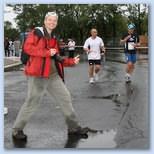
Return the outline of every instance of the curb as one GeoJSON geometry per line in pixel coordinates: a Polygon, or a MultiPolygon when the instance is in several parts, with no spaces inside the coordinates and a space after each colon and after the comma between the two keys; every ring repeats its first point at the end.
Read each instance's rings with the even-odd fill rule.
{"type": "Polygon", "coordinates": [[[18,68],[23,64],[20,62],[19,62],[5,66],[4,67],[4,72],[11,71],[14,69],[18,68]]]}

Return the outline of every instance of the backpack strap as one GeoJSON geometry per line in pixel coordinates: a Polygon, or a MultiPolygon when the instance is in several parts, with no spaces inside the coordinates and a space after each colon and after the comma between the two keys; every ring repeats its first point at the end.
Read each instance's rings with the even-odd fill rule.
{"type": "Polygon", "coordinates": [[[39,38],[44,37],[44,32],[43,27],[36,27],[34,30],[34,34],[38,36],[39,38]]]}
{"type": "Polygon", "coordinates": [[[52,38],[57,39],[55,33],[53,32],[52,31],[51,35],[49,35],[45,27],[35,27],[34,32],[34,34],[38,36],[39,38],[44,37],[48,39],[52,38]]]}

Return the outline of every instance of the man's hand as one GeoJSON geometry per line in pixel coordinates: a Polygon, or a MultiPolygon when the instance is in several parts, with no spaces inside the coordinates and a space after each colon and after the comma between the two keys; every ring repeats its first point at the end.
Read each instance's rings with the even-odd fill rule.
{"type": "Polygon", "coordinates": [[[80,57],[79,59],[80,55],[76,55],[78,56],[74,57],[74,63],[77,64],[79,63],[80,57]]]}
{"type": "Polygon", "coordinates": [[[140,43],[134,43],[133,47],[134,45],[134,49],[135,48],[140,46],[140,43]]]}
{"type": "Polygon", "coordinates": [[[50,50],[50,55],[53,56],[55,55],[57,51],[55,51],[57,50],[53,48],[51,49],[50,50]]]}
{"type": "Polygon", "coordinates": [[[91,51],[91,50],[87,48],[84,48],[84,50],[88,55],[91,51]]]}
{"type": "Polygon", "coordinates": [[[105,46],[101,47],[101,55],[105,55],[106,51],[105,47],[103,47],[105,46]]]}
{"type": "Polygon", "coordinates": [[[87,49],[86,53],[87,52],[88,55],[91,51],[90,49],[87,49]]]}
{"type": "Polygon", "coordinates": [[[126,42],[130,37],[131,39],[131,35],[129,35],[124,38],[125,39],[120,40],[120,44],[122,44],[126,42]]]}

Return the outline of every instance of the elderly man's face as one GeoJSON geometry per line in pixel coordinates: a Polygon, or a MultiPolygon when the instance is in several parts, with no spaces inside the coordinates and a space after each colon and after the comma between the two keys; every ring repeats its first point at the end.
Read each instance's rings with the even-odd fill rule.
{"type": "Polygon", "coordinates": [[[92,29],[91,31],[91,35],[92,37],[96,37],[97,35],[97,30],[96,29],[92,29]]]}
{"type": "Polygon", "coordinates": [[[128,29],[128,33],[131,34],[135,33],[134,32],[134,29],[128,29]]]}
{"type": "Polygon", "coordinates": [[[51,30],[55,29],[57,25],[57,20],[58,20],[56,16],[50,16],[46,17],[44,21],[45,27],[51,30]]]}

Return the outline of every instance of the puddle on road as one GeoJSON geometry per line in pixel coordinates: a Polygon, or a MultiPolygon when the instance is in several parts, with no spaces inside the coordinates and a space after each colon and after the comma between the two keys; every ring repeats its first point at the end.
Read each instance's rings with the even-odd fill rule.
{"type": "Polygon", "coordinates": [[[117,131],[113,129],[108,131],[103,131],[103,133],[91,134],[90,133],[88,139],[81,139],[78,145],[77,144],[77,148],[115,148],[116,146],[116,142],[114,141],[115,135],[116,137],[117,131]]]}
{"type": "Polygon", "coordinates": [[[103,96],[90,96],[87,98],[96,99],[107,99],[112,100],[115,104],[116,102],[116,106],[120,106],[118,105],[122,104],[119,99],[119,97],[122,95],[118,94],[109,94],[111,95],[103,96]]]}
{"type": "Polygon", "coordinates": [[[95,99],[110,99],[114,101],[118,100],[116,99],[121,95],[119,94],[109,94],[111,95],[103,96],[88,96],[88,98],[95,99]]]}

